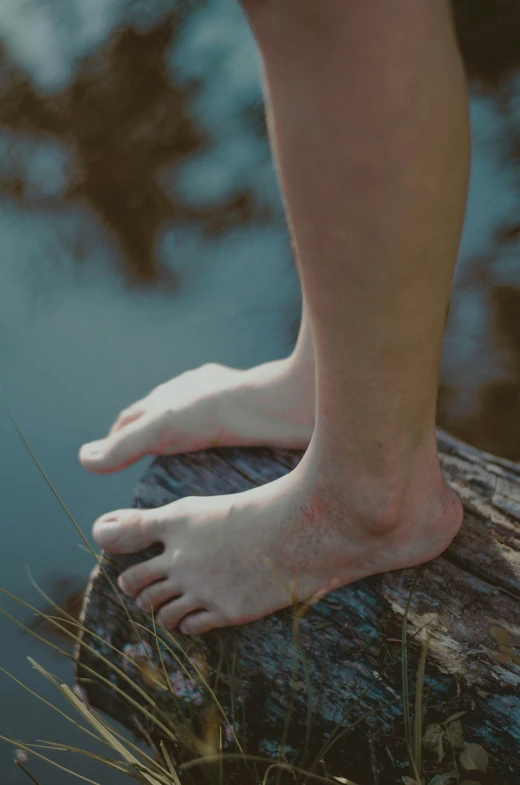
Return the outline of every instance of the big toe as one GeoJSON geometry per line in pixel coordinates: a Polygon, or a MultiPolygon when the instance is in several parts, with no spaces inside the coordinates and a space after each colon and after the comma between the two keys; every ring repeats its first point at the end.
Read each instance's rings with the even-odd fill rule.
{"type": "MultiPolygon", "coordinates": [[[[93,527],[94,538],[99,546],[111,552],[127,554],[136,552],[148,547],[153,544],[161,541],[164,531],[163,521],[156,515],[156,511],[152,511],[133,509],[125,509],[112,512],[104,515],[96,521],[93,527]]],[[[127,584],[131,585],[127,575],[127,584]]],[[[139,568],[140,575],[143,568],[139,568]]]]}
{"type": "Polygon", "coordinates": [[[145,421],[141,419],[128,425],[103,439],[86,444],[81,447],[78,455],[80,463],[89,471],[96,473],[112,472],[122,469],[138,460],[148,453],[149,440],[145,421]]]}

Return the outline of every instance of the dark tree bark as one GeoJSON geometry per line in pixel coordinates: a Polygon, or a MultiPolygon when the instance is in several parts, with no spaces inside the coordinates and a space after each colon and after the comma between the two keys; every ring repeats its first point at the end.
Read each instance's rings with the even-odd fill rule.
{"type": "MultiPolygon", "coordinates": [[[[408,651],[411,703],[415,688],[417,656],[427,629],[431,632],[425,679],[425,724],[441,722],[457,711],[467,711],[462,720],[465,741],[483,745],[491,757],[489,774],[472,777],[482,782],[514,785],[520,774],[520,658],[514,646],[520,646],[520,465],[485,454],[439,431],[438,444],[445,476],[464,502],[465,518],[461,532],[443,555],[423,567],[376,576],[335,591],[310,608],[303,606],[283,611],[255,623],[190,639],[176,633],[173,638],[195,662],[214,688],[241,743],[249,753],[276,757],[285,734],[284,756],[290,762],[308,769],[316,758],[325,760],[313,770],[353,779],[361,785],[399,783],[406,770],[401,690],[402,624],[408,597],[408,651]],[[338,728],[347,731],[338,739],[338,728]]],[[[159,646],[150,629],[150,619],[129,600],[119,600],[109,582],[130,565],[150,555],[151,551],[132,556],[112,557],[93,573],[84,606],[85,634],[78,655],[78,680],[88,701],[157,745],[165,733],[98,678],[102,675],[142,705],[147,703],[121,676],[114,676],[98,654],[108,657],[154,699],[164,715],[176,718],[200,740],[186,734],[179,745],[169,745],[180,763],[211,749],[210,736],[221,723],[223,750],[236,751],[228,725],[216,719],[206,687],[197,688],[164,645],[159,646]]],[[[301,452],[263,448],[221,448],[155,460],[136,489],[134,507],[153,508],[185,496],[233,493],[268,482],[297,466],[301,452]]],[[[227,781],[245,783],[262,781],[230,761],[227,781]]],[[[442,766],[427,756],[424,768],[432,774],[450,767],[450,749],[442,766]]],[[[199,686],[199,675],[187,666],[199,686]]]]}

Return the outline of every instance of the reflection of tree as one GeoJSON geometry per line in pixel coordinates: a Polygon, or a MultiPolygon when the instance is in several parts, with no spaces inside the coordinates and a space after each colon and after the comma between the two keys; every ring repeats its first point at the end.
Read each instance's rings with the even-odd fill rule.
{"type": "MultiPolygon", "coordinates": [[[[77,196],[88,201],[106,225],[116,236],[123,251],[128,277],[141,280],[153,280],[159,271],[154,252],[156,232],[164,220],[201,221],[210,230],[219,228],[229,221],[248,217],[247,199],[241,195],[220,206],[210,216],[171,200],[161,187],[156,173],[167,163],[174,166],[202,144],[201,135],[190,120],[184,106],[186,95],[165,71],[163,58],[173,38],[175,21],[173,17],[145,34],[128,29],[120,32],[106,49],[85,61],[72,85],[57,96],[47,97],[38,93],[25,76],[6,62],[6,54],[2,53],[5,85],[0,106],[0,124],[11,131],[35,134],[52,134],[75,147],[77,170],[65,196],[77,196]]],[[[30,199],[26,185],[20,178],[4,179],[0,178],[0,189],[18,199],[30,199]]]]}
{"type": "Polygon", "coordinates": [[[73,640],[68,633],[77,635],[84,594],[86,587],[85,582],[74,576],[53,576],[49,586],[44,587],[45,594],[64,612],[62,613],[45,600],[39,599],[36,604],[41,612],[51,617],[61,625],[67,632],[61,631],[59,627],[47,620],[42,616],[35,616],[29,624],[30,628],[46,639],[57,640],[61,646],[67,645],[72,648],[73,640]]]}
{"type": "MultiPolygon", "coordinates": [[[[0,52],[2,92],[0,107],[0,125],[12,132],[57,137],[75,149],[76,169],[64,197],[77,197],[87,201],[119,242],[129,278],[152,281],[160,270],[154,250],[158,228],[166,221],[197,221],[207,231],[216,231],[232,223],[245,221],[258,214],[246,186],[209,210],[187,204],[163,190],[158,173],[168,163],[170,170],[203,144],[203,134],[190,119],[187,109],[187,90],[179,86],[165,68],[165,58],[174,38],[178,18],[172,13],[153,27],[142,32],[127,28],[114,35],[109,44],[83,62],[72,85],[56,95],[44,95],[9,61],[5,51],[0,52]]],[[[501,2],[497,0],[453,0],[457,30],[469,75],[495,87],[520,65],[520,49],[517,32],[520,28],[520,2],[501,2]]],[[[17,175],[8,177],[0,170],[0,190],[15,199],[30,203],[31,193],[24,180],[23,167],[17,175]]]]}
{"type": "Polygon", "coordinates": [[[472,79],[477,79],[490,88],[504,82],[511,73],[520,67],[520,2],[516,0],[451,0],[459,42],[464,58],[468,75],[472,79]]]}
{"type": "MultiPolygon", "coordinates": [[[[175,162],[193,150],[198,144],[197,136],[183,110],[183,95],[164,74],[162,57],[172,37],[173,25],[171,21],[143,36],[127,29],[115,38],[108,50],[85,61],[72,87],[57,96],[48,98],[37,93],[27,80],[11,68],[0,107],[0,123],[12,129],[53,134],[74,146],[79,167],[67,196],[77,195],[89,201],[105,223],[116,236],[124,253],[128,275],[137,278],[152,278],[157,272],[154,256],[154,236],[160,223],[174,214],[174,207],[160,189],[155,177],[157,168],[165,159],[175,162]]],[[[23,184],[18,183],[19,195],[23,196],[23,184]]]]}
{"type": "MultiPolygon", "coordinates": [[[[478,411],[462,411],[460,406],[453,406],[453,394],[464,404],[464,385],[459,383],[466,376],[463,369],[453,374],[452,383],[440,387],[438,416],[439,424],[482,449],[519,461],[518,393],[520,382],[520,336],[518,280],[511,270],[509,285],[500,284],[494,277],[494,266],[508,253],[518,254],[519,223],[509,214],[496,229],[490,253],[477,253],[466,261],[472,285],[478,287],[490,304],[489,315],[480,314],[486,336],[475,340],[474,363],[483,367],[480,380],[473,377],[472,390],[480,395],[478,411]],[[507,352],[507,369],[494,378],[486,352],[491,353],[495,364],[500,364],[500,353],[507,352]]],[[[469,79],[478,83],[480,91],[497,97],[496,106],[505,118],[502,148],[509,169],[518,172],[520,157],[520,133],[517,120],[511,112],[516,88],[511,81],[520,68],[520,2],[516,0],[452,0],[458,39],[469,79]]],[[[460,289],[458,308],[466,293],[460,289]]],[[[459,334],[455,339],[460,344],[462,338],[459,334]]]]}
{"type": "MultiPolygon", "coordinates": [[[[490,380],[488,362],[484,358],[483,365],[483,376],[478,386],[481,399],[479,411],[475,413],[469,413],[466,417],[453,411],[450,398],[452,391],[449,387],[441,388],[439,403],[439,418],[443,426],[455,432],[458,437],[472,444],[478,444],[479,448],[485,451],[498,453],[503,457],[517,462],[520,458],[520,420],[518,416],[520,381],[520,291],[510,286],[495,286],[492,290],[492,298],[494,306],[493,316],[489,315],[485,330],[491,331],[490,319],[494,319],[496,332],[500,337],[501,346],[510,350],[510,367],[506,378],[490,380]]],[[[482,345],[479,349],[482,357],[482,345]]]]}

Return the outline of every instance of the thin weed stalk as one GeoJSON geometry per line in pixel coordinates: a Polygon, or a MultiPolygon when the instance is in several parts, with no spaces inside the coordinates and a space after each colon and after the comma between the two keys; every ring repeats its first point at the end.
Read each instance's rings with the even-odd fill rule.
{"type": "Polygon", "coordinates": [[[31,773],[20,761],[16,760],[15,763],[34,784],[35,785],[41,785],[31,773]]]}
{"type": "MultiPolygon", "coordinates": [[[[233,691],[230,722],[216,692],[221,675],[225,654],[222,650],[214,687],[209,683],[195,658],[191,658],[171,633],[163,628],[157,628],[155,618],[152,613],[152,630],[132,617],[121,594],[105,568],[106,559],[97,555],[40,464],[0,394],[0,398],[18,434],[36,466],[97,564],[142,645],[144,657],[150,656],[141,634],[143,630],[154,639],[165,689],[173,696],[174,692],[164,659],[162,646],[168,652],[185,677],[191,681],[204,699],[209,695],[214,705],[210,711],[204,739],[198,739],[192,730],[181,725],[175,718],[160,711],[156,701],[133,679],[82,637],[64,626],[63,617],[80,632],[87,633],[94,640],[101,641],[120,657],[137,665],[133,659],[91,631],[56,604],[33,582],[47,602],[62,615],[60,619],[42,612],[3,589],[1,593],[43,618],[105,664],[114,675],[128,684],[154,713],[95,669],[81,662],[82,669],[117,695],[167,738],[161,740],[156,761],[120,734],[83,702],[73,690],[29,657],[29,663],[67,699],[89,727],[84,726],[40,696],[2,668],[0,670],[95,740],[105,745],[120,758],[114,759],[63,744],[41,741],[37,744],[22,744],[4,736],[0,738],[90,785],[100,785],[96,781],[75,772],[40,753],[38,749],[69,752],[95,760],[146,785],[181,785],[179,774],[217,764],[218,770],[213,769],[220,785],[224,785],[224,761],[239,761],[249,765],[263,764],[267,766],[261,784],[268,785],[271,775],[276,773],[277,784],[283,771],[317,782],[357,785],[345,777],[322,776],[284,761],[245,753],[235,732],[236,700],[233,691]],[[175,748],[182,744],[190,754],[209,750],[212,754],[203,754],[177,765],[167,745],[175,748]],[[224,752],[222,742],[222,726],[214,719],[219,716],[229,729],[238,752],[224,752]]],[[[423,648],[419,662],[415,693],[411,693],[408,681],[407,636],[407,621],[415,580],[404,613],[402,636],[402,661],[403,695],[395,700],[384,703],[342,729],[340,724],[353,710],[383,674],[379,674],[348,709],[323,747],[312,767],[344,736],[369,717],[392,705],[403,702],[406,742],[412,770],[419,784],[422,765],[421,747],[424,675],[429,636],[423,648]],[[414,731],[412,736],[409,700],[415,694],[414,731]]],[[[302,616],[314,602],[310,600],[295,611],[293,621],[295,649],[292,678],[293,685],[301,655],[307,688],[307,722],[304,747],[305,759],[311,738],[313,705],[309,668],[302,650],[299,627],[302,616]]],[[[1,607],[1,613],[38,640],[72,661],[76,659],[16,619],[1,607]]],[[[286,745],[295,700],[294,695],[284,728],[280,751],[280,757],[286,745]]],[[[34,784],[40,785],[20,760],[15,762],[34,784]]],[[[231,661],[233,675],[237,665],[236,650],[231,661]]],[[[142,728],[143,735],[154,746],[147,729],[142,728]]],[[[296,601],[292,587],[288,587],[291,597],[296,601]]]]}
{"type": "Polygon", "coordinates": [[[414,726],[414,758],[416,771],[422,773],[422,747],[423,725],[423,694],[425,670],[426,659],[430,643],[431,636],[428,631],[423,644],[420,655],[417,673],[415,703],[414,726]]]}
{"type": "Polygon", "coordinates": [[[0,399],[17,433],[22,441],[30,456],[36,466],[44,479],[47,485],[73,525],[91,555],[95,560],[118,600],[130,623],[133,624],[133,620],[127,612],[127,608],[123,599],[117,587],[113,582],[104,567],[103,562],[103,558],[98,556],[95,552],[87,538],[50,480],[27,441],[6,403],[1,390],[0,391],[0,399]]]}

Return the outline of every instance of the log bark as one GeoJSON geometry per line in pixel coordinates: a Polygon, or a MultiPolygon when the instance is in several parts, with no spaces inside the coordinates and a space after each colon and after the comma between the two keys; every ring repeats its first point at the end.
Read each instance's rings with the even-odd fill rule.
{"type": "MultiPolygon", "coordinates": [[[[512,785],[520,779],[520,465],[483,453],[439,431],[438,444],[445,477],[463,500],[465,515],[462,530],[444,554],[420,568],[375,576],[332,592],[315,605],[288,609],[247,626],[212,632],[191,640],[179,634],[161,636],[176,655],[154,637],[150,617],[141,613],[131,600],[119,600],[111,584],[125,568],[157,551],[157,547],[137,555],[112,557],[94,570],[85,600],[83,618],[86,631],[77,654],[77,681],[87,701],[125,724],[138,736],[158,745],[164,734],[153,722],[127,703],[110,685],[114,685],[143,705],[147,702],[119,675],[114,675],[99,654],[111,660],[155,701],[163,716],[175,717],[189,733],[177,745],[167,742],[179,764],[210,750],[216,726],[221,726],[222,750],[234,752],[233,730],[248,753],[274,758],[280,753],[292,764],[308,768],[318,759],[314,772],[350,778],[360,785],[393,785],[407,775],[401,676],[403,618],[409,601],[407,652],[412,705],[418,657],[428,630],[430,637],[424,686],[425,724],[441,723],[457,711],[466,711],[461,720],[465,742],[482,744],[491,758],[487,774],[472,772],[468,778],[480,782],[512,785]],[[216,718],[212,699],[200,679],[200,672],[212,684],[230,723],[216,718]],[[193,681],[183,671],[181,649],[196,663],[199,673],[188,665],[193,681]]],[[[138,508],[154,508],[185,496],[235,493],[273,480],[297,466],[302,452],[264,448],[220,448],[154,460],[136,489],[133,505],[138,508]]],[[[255,773],[229,758],[225,782],[261,782],[255,773]]],[[[446,743],[447,756],[441,764],[426,755],[424,768],[428,776],[452,768],[452,751],[446,743]]]]}

